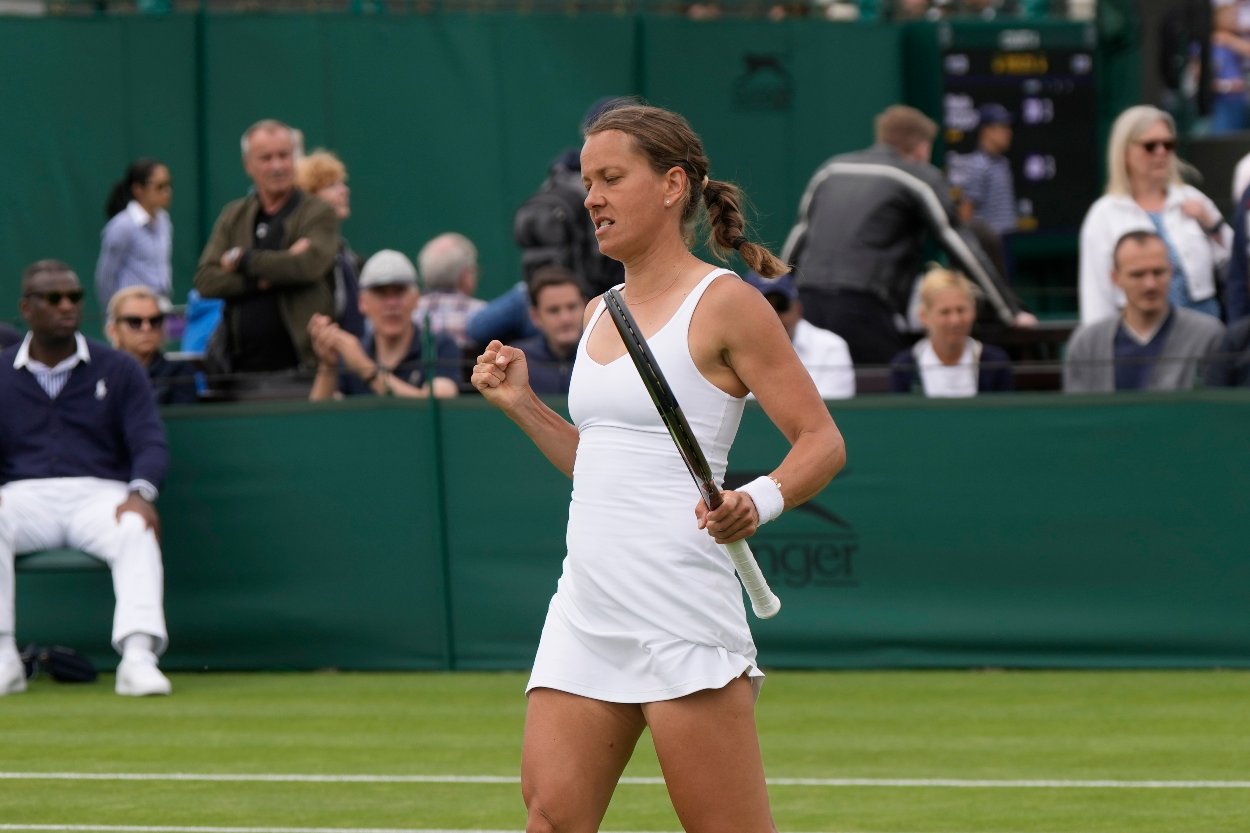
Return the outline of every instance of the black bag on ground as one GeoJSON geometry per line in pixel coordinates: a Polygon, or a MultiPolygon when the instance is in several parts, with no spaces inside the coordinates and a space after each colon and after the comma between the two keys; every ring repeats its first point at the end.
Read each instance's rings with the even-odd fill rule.
{"type": "Polygon", "coordinates": [[[549,168],[547,178],[538,190],[519,207],[514,216],[514,239],[523,252],[521,256],[523,277],[528,284],[537,267],[553,263],[560,264],[571,270],[581,281],[583,293],[591,299],[623,281],[623,267],[617,262],[600,254],[593,226],[584,205],[586,194],[579,172],[557,161],[549,168]]]}
{"type": "Polygon", "coordinates": [[[27,679],[34,679],[40,671],[44,671],[55,680],[61,682],[91,682],[97,679],[98,673],[89,659],[70,648],[62,646],[41,646],[33,643],[26,646],[21,653],[27,679]]]}

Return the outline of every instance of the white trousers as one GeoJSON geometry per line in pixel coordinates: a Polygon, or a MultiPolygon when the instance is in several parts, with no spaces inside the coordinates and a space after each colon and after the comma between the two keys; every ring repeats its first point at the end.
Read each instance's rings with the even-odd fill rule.
{"type": "Polygon", "coordinates": [[[128,484],[117,481],[86,477],[16,480],[0,487],[0,639],[15,634],[15,554],[65,547],[78,549],[104,561],[110,567],[115,595],[115,608],[111,643],[118,652],[125,637],[138,633],[151,635],[156,640],[156,654],[162,654],[168,642],[163,606],[163,568],[161,553],[155,534],[138,514],[129,511],[117,519],[116,508],[128,498],[128,484]]]}

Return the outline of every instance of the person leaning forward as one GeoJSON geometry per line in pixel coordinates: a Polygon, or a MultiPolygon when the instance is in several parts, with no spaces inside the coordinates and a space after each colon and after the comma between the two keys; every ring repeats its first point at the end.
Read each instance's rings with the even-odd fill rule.
{"type": "Polygon", "coordinates": [[[235,373],[271,372],[316,367],[316,358],[306,325],[313,315],[333,312],[333,262],[339,243],[339,220],[332,206],[306,194],[295,187],[295,136],[292,128],[276,120],[263,120],[249,127],[242,138],[243,165],[255,187],[246,197],[229,203],[220,214],[200,258],[194,283],[203,298],[223,298],[226,303],[221,327],[214,338],[225,339],[208,351],[228,358],[228,370],[235,373]]]}
{"type": "Polygon", "coordinates": [[[1036,325],[1037,318],[1021,308],[1020,303],[968,229],[960,223],[947,181],[929,161],[938,126],[920,111],[900,104],[881,111],[874,123],[876,142],[872,147],[832,157],[813,174],[800,202],[797,222],[790,232],[780,257],[792,265],[806,320],[845,338],[856,366],[888,363],[908,342],[896,326],[896,318],[904,313],[923,262],[928,237],[947,253],[954,265],[976,282],[996,315],[1006,326],[1027,327],[1036,325]]]}

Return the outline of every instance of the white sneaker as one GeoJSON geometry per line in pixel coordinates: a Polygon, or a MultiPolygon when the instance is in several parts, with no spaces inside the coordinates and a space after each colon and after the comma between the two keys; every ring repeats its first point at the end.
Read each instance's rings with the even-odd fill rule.
{"type": "Polygon", "coordinates": [[[123,657],[116,671],[116,694],[128,696],[170,695],[172,689],[170,680],[158,669],[155,656],[149,653],[140,653],[123,657]]]}
{"type": "Polygon", "coordinates": [[[27,687],[25,668],[19,656],[15,653],[9,654],[7,653],[0,658],[0,696],[16,693],[24,692],[27,687]]]}

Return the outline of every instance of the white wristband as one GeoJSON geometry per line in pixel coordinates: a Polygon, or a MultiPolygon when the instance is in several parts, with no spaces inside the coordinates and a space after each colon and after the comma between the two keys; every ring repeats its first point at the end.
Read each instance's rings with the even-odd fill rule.
{"type": "Polygon", "coordinates": [[[735,490],[748,494],[755,504],[759,518],[760,526],[780,516],[784,509],[784,499],[781,492],[779,483],[771,477],[761,476],[735,490]]]}

